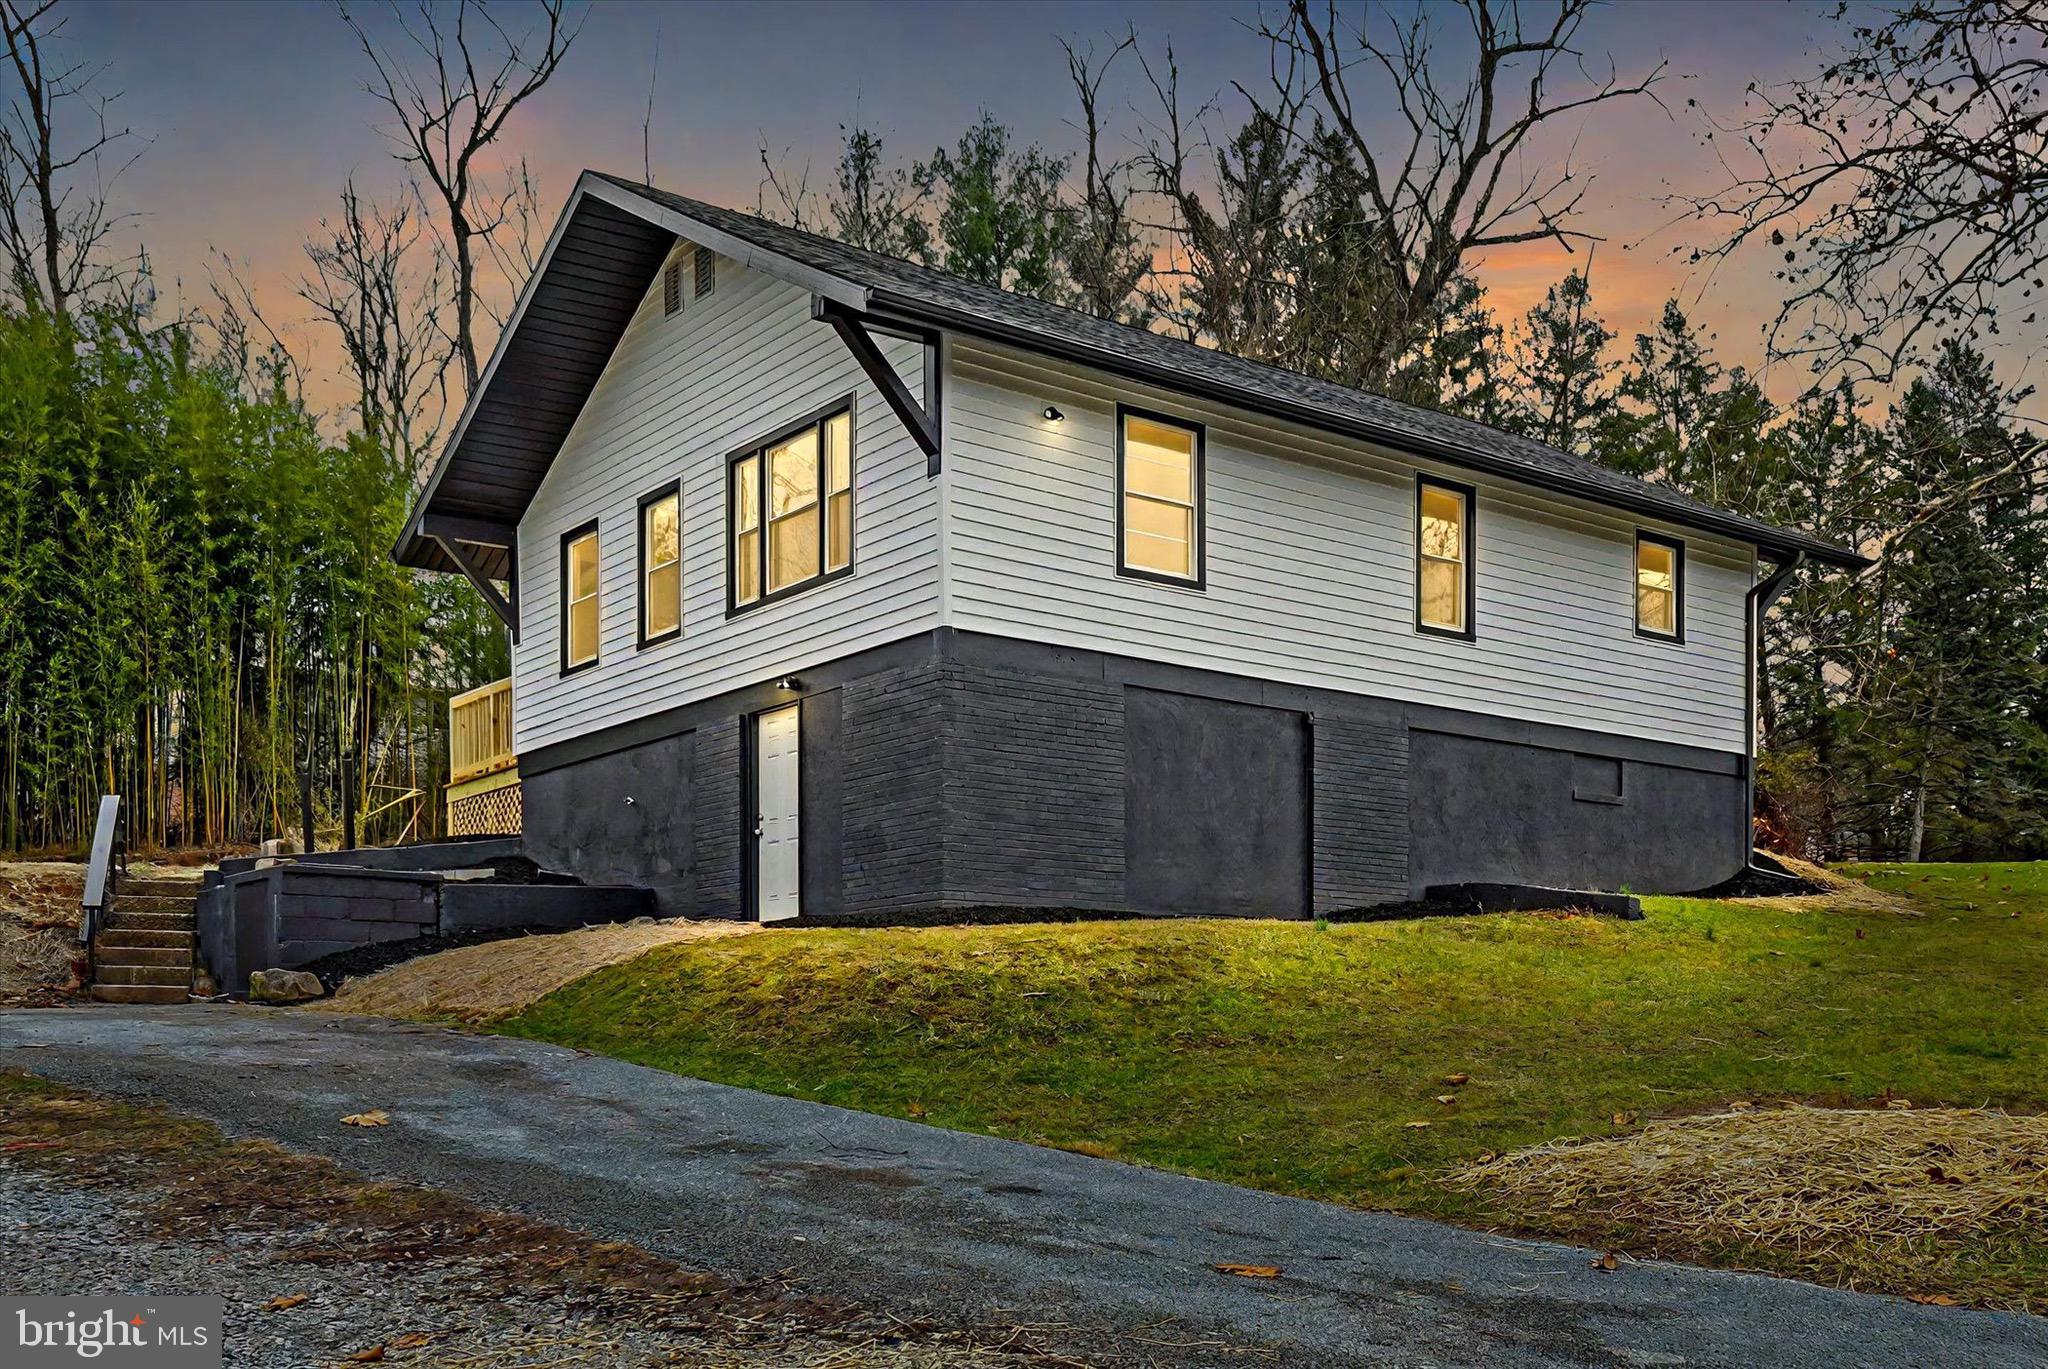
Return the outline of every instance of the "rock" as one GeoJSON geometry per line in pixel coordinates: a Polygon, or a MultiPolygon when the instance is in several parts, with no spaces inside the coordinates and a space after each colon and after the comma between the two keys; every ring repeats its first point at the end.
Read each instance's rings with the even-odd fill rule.
{"type": "Polygon", "coordinates": [[[252,1002],[275,1003],[292,1003],[322,997],[325,991],[317,976],[305,970],[270,969],[253,971],[250,978],[250,998],[252,1002]]]}

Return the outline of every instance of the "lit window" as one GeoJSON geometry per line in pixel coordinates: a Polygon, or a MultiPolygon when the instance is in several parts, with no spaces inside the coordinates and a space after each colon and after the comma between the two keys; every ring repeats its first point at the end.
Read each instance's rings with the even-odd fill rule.
{"type": "Polygon", "coordinates": [[[562,667],[565,672],[593,664],[599,655],[598,590],[599,555],[597,527],[592,525],[565,536],[563,547],[562,667]]]}
{"type": "Polygon", "coordinates": [[[1120,451],[1121,516],[1120,531],[1120,568],[1124,573],[1200,584],[1203,570],[1201,539],[1202,439],[1201,430],[1127,412],[1121,414],[1120,451]]]}
{"type": "Polygon", "coordinates": [[[1683,543],[1639,533],[1636,545],[1635,577],[1636,585],[1636,630],[1641,635],[1682,640],[1683,543]]]}
{"type": "Polygon", "coordinates": [[[676,487],[647,496],[641,503],[640,545],[641,549],[641,645],[675,635],[681,627],[680,492],[676,487]]]}
{"type": "Polygon", "coordinates": [[[738,456],[730,463],[730,506],[732,513],[732,605],[735,609],[771,599],[851,569],[853,544],[853,464],[850,409],[841,409],[791,431],[764,448],[738,456]]]}
{"type": "Polygon", "coordinates": [[[852,458],[849,413],[841,412],[828,419],[825,424],[826,460],[828,501],[826,532],[826,567],[828,571],[843,569],[850,564],[852,553],[852,458]]]}
{"type": "Polygon", "coordinates": [[[1463,636],[1471,636],[1472,583],[1471,578],[1470,529],[1471,492],[1461,487],[1424,480],[1418,484],[1417,589],[1417,625],[1421,630],[1463,636]]]}

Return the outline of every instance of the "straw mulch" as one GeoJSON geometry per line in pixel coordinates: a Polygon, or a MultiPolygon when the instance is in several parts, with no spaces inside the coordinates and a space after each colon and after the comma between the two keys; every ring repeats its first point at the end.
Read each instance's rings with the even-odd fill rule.
{"type": "MultiPolygon", "coordinates": [[[[1621,1226],[1650,1248],[1676,1254],[1719,1251],[1755,1257],[1763,1264],[1848,1284],[1904,1292],[1951,1287],[1981,1294],[1958,1270],[2007,1265],[2038,1285],[2048,1244],[2048,1118],[1972,1109],[1912,1109],[1895,1104],[1890,1110],[1838,1110],[1798,1106],[1659,1120],[1612,1139],[1554,1141],[1475,1164],[1446,1176],[1451,1187],[1485,1196],[1510,1213],[1549,1214],[1560,1226],[1621,1226]]],[[[2011,1305],[2039,1304],[2048,1288],[2006,1287],[1985,1300],[2011,1305]]]]}
{"type": "Polygon", "coordinates": [[[569,932],[519,937],[417,957],[373,975],[347,981],[332,998],[308,1005],[317,1009],[383,1016],[484,1023],[517,1014],[552,992],[595,971],[668,944],[742,934],[757,930],[752,923],[677,921],[593,926],[569,932]]]}

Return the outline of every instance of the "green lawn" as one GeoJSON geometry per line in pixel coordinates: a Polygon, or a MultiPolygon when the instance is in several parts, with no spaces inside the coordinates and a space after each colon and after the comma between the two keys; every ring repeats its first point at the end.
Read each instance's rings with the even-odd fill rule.
{"type": "Polygon", "coordinates": [[[1843,900],[1822,909],[1648,898],[1642,923],[1576,917],[1502,916],[1342,926],[1222,921],[1108,922],[1049,926],[780,932],[662,949],[562,989],[500,1028],[709,1079],[1348,1203],[1625,1243],[1628,1233],[1575,1217],[1503,1212],[1444,1188],[1438,1177],[1457,1162],[1558,1137],[1606,1135],[1640,1117],[1717,1108],[1733,1100],[1850,1103],[1892,1098],[2033,1112],[2048,1104],[2048,865],[1880,866],[1858,872],[1912,907],[1843,900]]]}

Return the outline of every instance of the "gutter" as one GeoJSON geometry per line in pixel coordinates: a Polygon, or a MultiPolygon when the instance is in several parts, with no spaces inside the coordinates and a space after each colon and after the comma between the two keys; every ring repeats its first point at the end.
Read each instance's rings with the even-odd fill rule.
{"type": "Polygon", "coordinates": [[[878,290],[872,315],[941,327],[1042,355],[1048,355],[1166,389],[1367,442],[1399,452],[1441,462],[1756,546],[1778,557],[1813,558],[1854,570],[1869,565],[1867,558],[1812,537],[1762,526],[1707,508],[1675,508],[1659,500],[1536,469],[1507,458],[1369,420],[1339,415],[1311,404],[1295,403],[1225,382],[1205,379],[1092,345],[1049,336],[1029,328],[878,290]]]}
{"type": "Polygon", "coordinates": [[[1743,768],[1745,802],[1742,809],[1744,868],[1751,870],[1757,869],[1754,859],[1754,797],[1757,747],[1758,669],[1762,657],[1764,616],[1789,585],[1792,576],[1807,563],[1808,557],[1805,551],[1795,551],[1790,558],[1779,563],[1771,574],[1748,590],[1745,597],[1746,611],[1744,697],[1745,734],[1743,768]]]}

